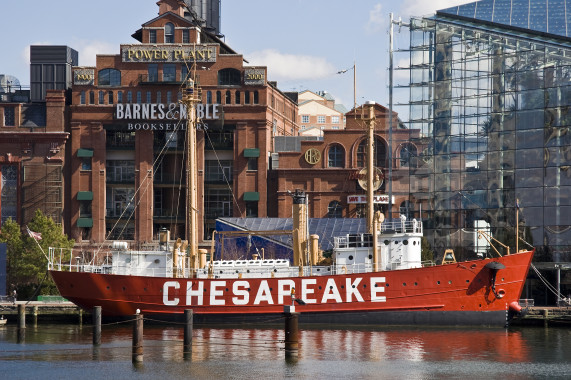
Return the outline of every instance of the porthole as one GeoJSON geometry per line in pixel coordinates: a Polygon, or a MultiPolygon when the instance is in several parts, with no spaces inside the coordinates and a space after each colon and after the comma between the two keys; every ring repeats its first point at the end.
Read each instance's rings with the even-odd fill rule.
{"type": "Polygon", "coordinates": [[[371,261],[372,259],[372,255],[369,255],[368,257],[371,261]]]}
{"type": "Polygon", "coordinates": [[[471,281],[467,280],[466,279],[466,283],[469,283],[471,281]]]}
{"type": "Polygon", "coordinates": [[[317,268],[316,271],[319,272],[320,270],[320,268],[317,268]]]}
{"type": "Polygon", "coordinates": [[[320,286],[317,288],[320,290],[323,288],[320,286]]]}
{"type": "Polygon", "coordinates": [[[406,286],[406,282],[403,282],[403,286],[406,286]]]}
{"type": "Polygon", "coordinates": [[[390,241],[388,240],[384,240],[384,244],[387,245],[391,244],[390,243],[390,241]]]}
{"type": "Polygon", "coordinates": [[[277,272],[277,269],[275,268],[272,270],[275,272],[277,272]]]}
{"type": "Polygon", "coordinates": [[[416,282],[413,283],[415,284],[413,285],[418,286],[418,283],[416,282]]]}
{"type": "Polygon", "coordinates": [[[449,279],[448,284],[452,284],[452,281],[450,280],[449,279]]]}
{"type": "Polygon", "coordinates": [[[386,283],[385,286],[388,287],[389,287],[389,283],[386,283]]]}
{"type": "Polygon", "coordinates": [[[437,281],[437,284],[440,285],[440,281],[437,281]]]}
{"type": "Polygon", "coordinates": [[[126,287],[122,287],[122,290],[125,291],[126,291],[126,287]]]}
{"type": "Polygon", "coordinates": [[[227,292],[230,290],[227,288],[224,290],[227,292]]]}
{"type": "Polygon", "coordinates": [[[413,241],[413,245],[416,245],[416,241],[414,239],[413,241]]]}
{"type": "Polygon", "coordinates": [[[348,258],[348,260],[352,261],[354,259],[353,255],[349,255],[348,258]]]}
{"type": "Polygon", "coordinates": [[[330,290],[334,289],[333,288],[333,286],[330,286],[330,290]]]}
{"type": "Polygon", "coordinates": [[[408,240],[404,240],[403,243],[403,245],[408,245],[408,240]]]}
{"type": "Polygon", "coordinates": [[[160,260],[159,259],[155,259],[154,262],[155,264],[159,264],[160,262],[160,260]]]}

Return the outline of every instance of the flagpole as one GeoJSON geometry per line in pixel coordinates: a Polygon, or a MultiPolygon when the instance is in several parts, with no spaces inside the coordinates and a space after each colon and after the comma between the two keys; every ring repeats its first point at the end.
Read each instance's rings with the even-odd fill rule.
{"type": "Polygon", "coordinates": [[[520,252],[519,251],[518,247],[519,241],[519,201],[520,200],[516,199],[516,248],[516,253],[520,252]]]}

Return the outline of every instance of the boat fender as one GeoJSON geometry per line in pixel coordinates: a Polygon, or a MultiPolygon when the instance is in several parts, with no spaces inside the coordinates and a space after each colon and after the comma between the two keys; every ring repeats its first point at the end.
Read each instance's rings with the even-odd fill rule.
{"type": "Polygon", "coordinates": [[[347,275],[347,267],[344,265],[343,264],[342,269],[345,275],[346,273],[347,275]]]}
{"type": "Polygon", "coordinates": [[[510,311],[512,311],[519,314],[522,310],[522,308],[517,301],[514,301],[510,303],[509,306],[510,311]]]}

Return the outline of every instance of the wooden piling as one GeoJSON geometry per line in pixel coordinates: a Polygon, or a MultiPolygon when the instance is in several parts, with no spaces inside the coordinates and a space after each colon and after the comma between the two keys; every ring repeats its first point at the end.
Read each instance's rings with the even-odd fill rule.
{"type": "Polygon", "coordinates": [[[186,309],[184,313],[185,319],[184,338],[183,357],[186,359],[191,355],[192,351],[193,326],[193,309],[186,309]]]}
{"type": "Polygon", "coordinates": [[[26,318],[25,311],[26,307],[25,304],[18,304],[18,321],[17,342],[20,343],[24,343],[25,339],[26,323],[26,318]]]}
{"type": "Polygon", "coordinates": [[[97,345],[96,346],[101,344],[101,333],[102,311],[102,307],[100,306],[95,306],[93,312],[93,345],[97,345]]]}
{"type": "Polygon", "coordinates": [[[78,322],[80,326],[83,324],[83,309],[79,308],[78,309],[78,322]]]}
{"type": "Polygon", "coordinates": [[[295,306],[284,305],[285,327],[285,358],[298,358],[299,340],[299,330],[298,326],[299,314],[295,312],[295,306]]]}
{"type": "Polygon", "coordinates": [[[136,314],[133,326],[132,352],[132,363],[143,363],[143,314],[136,314]]]}
{"type": "Polygon", "coordinates": [[[38,321],[38,315],[39,309],[37,305],[36,305],[34,306],[33,307],[33,315],[34,327],[37,327],[38,321]]]}

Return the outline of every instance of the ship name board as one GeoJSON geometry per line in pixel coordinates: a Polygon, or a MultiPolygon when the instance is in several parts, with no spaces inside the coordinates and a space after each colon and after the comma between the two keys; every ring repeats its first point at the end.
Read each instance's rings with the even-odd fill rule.
{"type": "MultiPolygon", "coordinates": [[[[132,104],[120,104],[116,105],[115,119],[120,120],[186,120],[187,110],[186,105],[174,103],[168,104],[146,103],[140,104],[136,103],[132,104]]],[[[216,120],[220,118],[220,104],[196,104],[196,115],[199,120],[216,120]]]]}
{"type": "Polygon", "coordinates": [[[188,306],[204,306],[247,305],[251,306],[262,305],[281,305],[291,303],[291,290],[295,287],[295,296],[308,304],[342,303],[357,302],[386,302],[385,287],[378,285],[386,283],[385,277],[370,277],[368,283],[361,277],[350,278],[346,277],[338,279],[328,278],[320,296],[317,293],[318,286],[316,278],[304,278],[295,281],[291,279],[272,280],[272,288],[277,284],[277,288],[272,289],[268,280],[254,281],[243,280],[179,281],[165,281],[163,285],[163,304],[167,306],[183,305],[188,306]],[[258,285],[256,290],[253,285],[258,285]],[[360,286],[363,290],[359,290],[360,286]]]}

